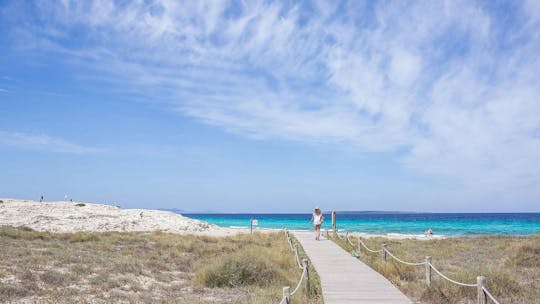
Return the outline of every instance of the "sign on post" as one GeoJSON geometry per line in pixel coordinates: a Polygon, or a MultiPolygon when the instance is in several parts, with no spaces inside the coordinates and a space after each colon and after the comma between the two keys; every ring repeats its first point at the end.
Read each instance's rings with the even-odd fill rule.
{"type": "Polygon", "coordinates": [[[253,226],[257,226],[258,224],[258,220],[256,219],[251,219],[250,222],[250,232],[251,234],[253,230],[253,226]]]}

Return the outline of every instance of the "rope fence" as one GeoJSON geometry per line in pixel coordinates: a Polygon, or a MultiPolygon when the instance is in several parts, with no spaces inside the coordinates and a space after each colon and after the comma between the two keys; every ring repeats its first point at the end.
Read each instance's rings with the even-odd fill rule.
{"type": "Polygon", "coordinates": [[[421,262],[408,262],[401,259],[397,257],[389,251],[387,250],[385,250],[387,254],[391,256],[391,257],[397,261],[406,265],[413,266],[417,266],[426,265],[426,263],[425,261],[421,262]]]}
{"type": "MultiPolygon", "coordinates": [[[[427,256],[423,262],[410,262],[402,260],[392,253],[386,248],[386,244],[382,244],[379,250],[370,249],[358,236],[356,245],[350,239],[347,231],[342,237],[338,231],[334,231],[334,234],[340,239],[345,240],[347,244],[358,248],[358,256],[360,256],[362,248],[371,253],[381,253],[383,261],[387,261],[387,255],[391,257],[398,262],[411,266],[425,266],[426,274],[426,284],[430,287],[432,279],[432,270],[444,279],[459,286],[468,287],[477,287],[477,304],[487,304],[489,299],[496,304],[500,304],[492,294],[488,290],[486,284],[486,278],[483,276],[478,276],[476,284],[470,284],[457,281],[448,277],[436,268],[435,268],[431,262],[431,257],[427,256]]],[[[328,238],[328,230],[326,233],[328,238]]]]}
{"type": "Polygon", "coordinates": [[[303,281],[305,284],[306,292],[309,296],[310,287],[309,286],[309,280],[308,261],[307,259],[303,259],[301,264],[298,249],[298,245],[296,244],[293,245],[293,242],[287,230],[285,230],[285,235],[290,248],[294,253],[295,257],[295,261],[298,267],[302,269],[302,273],[296,286],[291,293],[290,286],[283,286],[283,296],[279,304],[291,304],[291,298],[300,288],[303,281]]]}

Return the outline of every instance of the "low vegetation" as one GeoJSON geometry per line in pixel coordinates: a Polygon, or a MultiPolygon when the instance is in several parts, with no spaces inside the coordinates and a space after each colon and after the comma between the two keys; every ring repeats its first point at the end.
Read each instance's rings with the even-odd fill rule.
{"type": "Polygon", "coordinates": [[[82,207],[86,206],[86,204],[84,203],[76,203],[75,206],[82,207]]]}
{"type": "MultiPolygon", "coordinates": [[[[362,239],[369,248],[380,249],[382,244],[386,242],[388,250],[401,259],[412,262],[422,262],[426,256],[432,256],[432,264],[439,270],[449,277],[460,282],[475,284],[477,276],[482,275],[486,277],[488,289],[501,303],[540,303],[540,236],[512,237],[494,236],[440,239],[427,241],[423,240],[392,240],[384,238],[362,239]]],[[[425,266],[408,266],[397,262],[388,255],[386,263],[380,255],[361,250],[360,259],[386,277],[412,299],[420,303],[476,303],[476,287],[461,287],[448,282],[433,272],[432,276],[433,280],[429,288],[425,283],[425,266]]],[[[356,254],[356,246],[352,246],[343,240],[334,237],[333,240],[345,249],[356,254]]],[[[349,238],[355,243],[354,238],[349,238]]]]}
{"type": "MultiPolygon", "coordinates": [[[[281,300],[283,286],[295,286],[301,272],[296,266],[293,255],[282,233],[259,233],[220,238],[162,233],[83,233],[57,234],[21,228],[0,227],[0,302],[27,303],[179,303],[277,303],[281,300]]],[[[303,288],[294,297],[296,303],[320,303],[320,289],[315,272],[311,268],[313,291],[308,298],[303,288]]]]}

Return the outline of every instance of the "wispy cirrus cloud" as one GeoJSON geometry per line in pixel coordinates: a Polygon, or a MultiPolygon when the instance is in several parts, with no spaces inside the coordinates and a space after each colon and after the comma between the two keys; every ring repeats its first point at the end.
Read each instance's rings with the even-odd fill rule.
{"type": "Polygon", "coordinates": [[[540,192],[534,186],[540,182],[540,140],[537,135],[540,127],[540,87],[536,78],[540,73],[540,19],[538,3],[534,1],[498,4],[468,1],[406,2],[317,1],[308,3],[207,1],[185,2],[158,0],[141,2],[85,1],[39,2],[33,7],[7,6],[3,11],[32,12],[35,20],[13,29],[18,41],[28,50],[45,50],[80,68],[84,76],[119,84],[127,90],[144,95],[179,113],[242,135],[258,138],[275,138],[313,143],[337,143],[355,147],[362,151],[398,152],[403,165],[424,172],[454,177],[470,189],[488,193],[523,186],[532,197],[540,192]]]}
{"type": "Polygon", "coordinates": [[[61,153],[84,154],[90,154],[102,152],[104,151],[104,149],[92,147],[83,146],[58,137],[53,137],[42,134],[36,134],[13,132],[0,131],[0,147],[8,147],[26,150],[31,150],[48,152],[61,153]]]}

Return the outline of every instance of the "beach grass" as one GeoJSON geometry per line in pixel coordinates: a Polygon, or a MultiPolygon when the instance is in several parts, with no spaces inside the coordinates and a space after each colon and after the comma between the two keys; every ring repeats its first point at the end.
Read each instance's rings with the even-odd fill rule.
{"type": "MultiPolygon", "coordinates": [[[[0,227],[0,302],[65,303],[108,303],[113,302],[136,303],[277,303],[282,299],[282,286],[295,286],[301,273],[283,233],[259,233],[222,237],[212,237],[163,233],[109,232],[105,233],[85,232],[59,234],[34,231],[22,228],[0,227]]],[[[302,287],[294,297],[296,303],[322,303],[320,296],[320,287],[315,271],[311,268],[313,291],[308,297],[302,287]]]]}
{"type": "MultiPolygon", "coordinates": [[[[540,235],[533,236],[482,236],[426,240],[374,238],[362,238],[363,242],[370,248],[376,250],[380,249],[383,243],[387,244],[387,249],[402,260],[412,262],[423,262],[426,256],[432,256],[432,264],[445,275],[457,281],[472,284],[476,283],[476,277],[482,275],[486,277],[488,290],[502,303],[540,303],[540,235]]],[[[429,288],[425,282],[425,266],[408,266],[397,262],[388,255],[386,263],[382,258],[381,254],[376,254],[361,250],[360,259],[387,278],[410,298],[420,303],[476,303],[477,292],[475,287],[462,287],[448,282],[432,271],[432,283],[429,288]]],[[[330,237],[338,244],[347,251],[357,253],[356,246],[352,246],[341,238],[330,237]]],[[[351,241],[357,245],[355,238],[350,237],[351,241]]]]}

